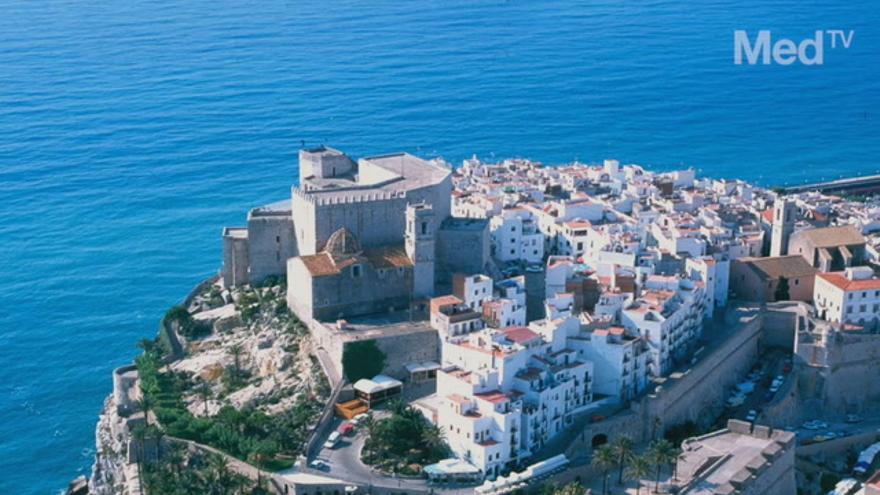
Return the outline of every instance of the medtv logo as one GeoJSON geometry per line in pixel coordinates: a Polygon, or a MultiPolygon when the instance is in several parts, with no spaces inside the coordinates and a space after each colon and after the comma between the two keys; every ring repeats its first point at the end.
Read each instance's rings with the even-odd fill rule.
{"type": "Polygon", "coordinates": [[[755,65],[759,63],[766,65],[776,64],[783,65],[790,65],[796,62],[806,65],[823,65],[825,61],[826,47],[826,39],[830,50],[841,49],[849,49],[852,45],[855,31],[833,30],[816,30],[813,38],[807,38],[799,42],[789,39],[783,38],[773,41],[769,30],[760,30],[752,43],[748,34],[745,30],[734,30],[734,63],[741,66],[744,61],[749,65],[755,65]]]}

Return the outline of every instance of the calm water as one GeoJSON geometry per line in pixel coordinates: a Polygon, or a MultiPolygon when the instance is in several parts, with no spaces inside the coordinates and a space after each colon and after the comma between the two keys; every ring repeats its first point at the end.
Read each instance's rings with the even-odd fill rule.
{"type": "Polygon", "coordinates": [[[711,175],[746,178],[768,185],[871,172],[880,168],[878,6],[871,0],[808,2],[783,1],[771,9],[759,1],[727,2],[560,2],[540,8],[525,2],[388,2],[368,7],[353,2],[253,1],[0,1],[0,347],[0,493],[52,493],[91,465],[95,418],[111,385],[110,370],[132,359],[138,339],[153,334],[162,311],[219,267],[221,226],[242,223],[248,207],[285,197],[296,176],[296,152],[301,142],[331,144],[356,155],[402,150],[458,161],[475,153],[484,157],[527,156],[547,162],[613,157],[659,168],[691,166],[711,175]],[[824,67],[738,67],[732,64],[733,29],[762,29],[800,40],[818,29],[855,29],[853,48],[827,52],[824,67]]]}

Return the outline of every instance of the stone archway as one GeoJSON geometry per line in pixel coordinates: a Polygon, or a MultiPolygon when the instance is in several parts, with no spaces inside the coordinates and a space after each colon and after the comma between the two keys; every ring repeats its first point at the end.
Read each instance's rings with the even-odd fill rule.
{"type": "Polygon", "coordinates": [[[602,433],[603,434],[597,434],[593,436],[591,443],[591,447],[594,449],[600,446],[604,445],[608,443],[608,438],[606,434],[602,433]]]}

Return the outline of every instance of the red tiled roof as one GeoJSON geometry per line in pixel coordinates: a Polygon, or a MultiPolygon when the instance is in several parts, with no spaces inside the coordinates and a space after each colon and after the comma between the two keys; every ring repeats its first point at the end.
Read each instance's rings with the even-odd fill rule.
{"type": "Polygon", "coordinates": [[[851,280],[846,277],[843,272],[832,272],[830,273],[819,273],[816,276],[825,280],[840,289],[846,291],[871,290],[876,290],[880,289],[880,279],[875,278],[860,280],[851,280]]]}
{"type": "Polygon", "coordinates": [[[507,339],[519,344],[524,344],[541,337],[540,335],[525,327],[511,327],[503,331],[507,339]]]}
{"type": "Polygon", "coordinates": [[[476,398],[487,401],[494,404],[497,404],[509,401],[509,398],[502,392],[498,390],[495,390],[487,392],[474,394],[476,398]]]}
{"type": "Polygon", "coordinates": [[[334,263],[330,255],[325,252],[312,255],[300,256],[300,259],[312,276],[317,277],[334,275],[338,275],[340,272],[334,263]]]}

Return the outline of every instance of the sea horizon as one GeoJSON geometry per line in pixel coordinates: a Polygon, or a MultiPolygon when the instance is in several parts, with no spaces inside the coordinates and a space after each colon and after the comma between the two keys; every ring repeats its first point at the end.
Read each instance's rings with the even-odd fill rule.
{"type": "Polygon", "coordinates": [[[89,474],[94,457],[96,420],[111,387],[111,370],[133,360],[139,339],[153,337],[163,313],[221,266],[221,228],[245,223],[248,209],[287,198],[298,176],[297,151],[301,146],[328,145],[355,156],[405,151],[427,158],[439,156],[456,165],[475,154],[486,161],[523,157],[551,165],[575,161],[594,163],[610,158],[658,171],[692,168],[705,177],[739,179],[769,187],[880,173],[879,10],[869,2],[744,2],[732,8],[719,0],[682,5],[662,0],[633,4],[621,1],[571,2],[537,5],[514,1],[428,3],[417,6],[387,2],[366,10],[355,1],[328,5],[318,2],[137,2],[122,4],[62,1],[0,3],[0,200],[5,205],[0,232],[8,247],[0,253],[0,337],[4,364],[0,371],[0,493],[58,493],[74,476],[89,474]],[[855,30],[851,49],[826,51],[824,65],[735,65],[733,55],[735,29],[802,39],[821,29],[855,30]]]}

